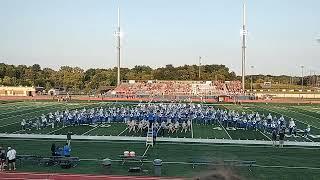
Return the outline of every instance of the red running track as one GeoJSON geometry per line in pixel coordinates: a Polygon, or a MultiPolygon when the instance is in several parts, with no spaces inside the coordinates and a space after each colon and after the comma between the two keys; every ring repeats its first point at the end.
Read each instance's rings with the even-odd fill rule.
{"type": "MultiPolygon", "coordinates": [[[[3,180],[41,180],[39,179],[46,180],[132,180],[130,179],[137,180],[165,180],[165,178],[154,177],[138,176],[117,176],[97,175],[77,174],[54,174],[56,173],[50,174],[37,173],[7,172],[0,172],[0,179],[3,180]]],[[[175,180],[179,180],[177,179],[168,178],[166,179],[175,180]]]]}

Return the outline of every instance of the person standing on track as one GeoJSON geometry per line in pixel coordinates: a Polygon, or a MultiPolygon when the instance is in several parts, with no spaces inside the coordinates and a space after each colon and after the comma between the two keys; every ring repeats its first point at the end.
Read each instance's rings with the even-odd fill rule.
{"type": "Polygon", "coordinates": [[[157,144],[156,143],[157,133],[157,129],[155,128],[153,128],[153,145],[157,144]]]}
{"type": "Polygon", "coordinates": [[[283,148],[284,140],[285,136],[285,132],[283,128],[281,131],[280,129],[279,136],[279,148],[283,148]]]}
{"type": "Polygon", "coordinates": [[[277,139],[277,131],[274,129],[273,128],[272,135],[272,144],[273,142],[272,146],[275,147],[277,139]]]}
{"type": "Polygon", "coordinates": [[[55,143],[52,143],[51,150],[52,156],[56,156],[56,147],[55,143]]]}
{"type": "Polygon", "coordinates": [[[9,171],[11,171],[11,166],[15,172],[16,168],[15,164],[16,160],[16,152],[13,148],[9,147],[8,148],[7,156],[8,160],[8,163],[9,171]]]}
{"type": "Polygon", "coordinates": [[[67,135],[67,143],[69,147],[71,143],[71,138],[72,132],[68,132],[67,135]]]}
{"type": "Polygon", "coordinates": [[[4,166],[6,158],[5,149],[0,146],[0,171],[4,171],[4,166]]]}

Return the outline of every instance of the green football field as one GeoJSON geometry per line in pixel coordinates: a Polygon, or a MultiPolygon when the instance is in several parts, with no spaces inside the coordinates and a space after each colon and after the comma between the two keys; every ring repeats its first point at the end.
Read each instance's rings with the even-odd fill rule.
{"type": "MultiPolygon", "coordinates": [[[[157,158],[163,159],[162,175],[184,177],[196,176],[200,173],[223,167],[219,165],[197,165],[193,167],[191,162],[197,161],[201,162],[218,163],[227,160],[253,160],[257,162],[257,167],[230,167],[232,171],[247,179],[315,179],[320,176],[319,156],[320,148],[295,147],[291,146],[283,149],[260,145],[231,145],[168,143],[162,142],[151,148],[145,153],[149,161],[142,166],[145,171],[137,175],[154,175],[151,161],[157,158]]],[[[25,102],[0,102],[0,133],[19,134],[34,134],[63,135],[70,131],[77,135],[92,136],[145,136],[143,132],[129,133],[124,123],[114,123],[91,126],[87,125],[63,127],[58,126],[54,128],[48,127],[40,130],[22,131],[20,124],[23,119],[31,119],[38,118],[42,115],[57,111],[97,107],[118,106],[133,106],[133,103],[80,102],[63,103],[53,102],[39,102],[29,101],[25,102]]],[[[100,174],[110,173],[115,174],[128,174],[127,170],[130,164],[122,166],[119,162],[114,162],[108,173],[100,165],[100,160],[104,158],[110,158],[114,160],[119,160],[118,155],[127,150],[132,150],[141,156],[146,150],[144,142],[102,141],[84,141],[78,140],[72,142],[72,156],[78,156],[82,161],[76,168],[65,170],[58,167],[51,167],[35,166],[29,163],[24,163],[19,169],[25,171],[58,172],[100,174]]],[[[217,108],[234,110],[240,112],[258,112],[266,115],[270,113],[274,116],[284,115],[286,119],[293,118],[299,130],[304,129],[310,124],[312,136],[304,137],[287,137],[286,140],[291,141],[314,142],[320,141],[317,135],[320,135],[320,105],[306,104],[244,104],[240,105],[228,104],[209,104],[217,108]]],[[[261,131],[223,128],[220,124],[208,125],[193,124],[192,132],[180,132],[172,134],[165,134],[164,137],[205,139],[262,140],[270,141],[270,134],[261,131]]],[[[51,143],[55,142],[63,146],[63,141],[53,140],[32,139],[26,140],[0,138],[0,145],[15,147],[19,154],[33,154],[45,156],[49,156],[51,143]]]]}
{"type": "MultiPolygon", "coordinates": [[[[14,102],[0,105],[0,133],[27,134],[49,134],[56,135],[65,134],[68,132],[78,135],[107,136],[145,136],[145,132],[129,132],[124,123],[114,123],[99,125],[91,125],[71,126],[65,127],[57,126],[54,128],[49,127],[39,130],[33,129],[30,131],[22,131],[20,124],[23,119],[30,119],[34,121],[36,118],[40,118],[41,114],[53,113],[58,110],[60,111],[68,109],[77,109],[98,107],[117,106],[133,106],[136,104],[130,103],[83,103],[85,102],[71,103],[45,102],[14,102]]],[[[213,104],[214,108],[233,110],[240,112],[244,111],[248,113],[256,112],[267,115],[269,113],[275,116],[280,117],[282,114],[288,121],[289,117],[294,119],[298,129],[304,130],[308,124],[311,125],[311,134],[315,136],[305,138],[300,135],[293,137],[287,137],[287,140],[292,141],[304,141],[308,142],[315,141],[320,141],[317,135],[320,135],[320,105],[294,105],[272,104],[245,104],[241,105],[225,104],[213,104]]],[[[194,122],[192,132],[183,132],[179,131],[178,133],[163,135],[166,137],[179,137],[211,139],[260,140],[270,140],[270,134],[262,131],[235,129],[222,127],[220,124],[207,125],[195,124],[194,122]]]]}

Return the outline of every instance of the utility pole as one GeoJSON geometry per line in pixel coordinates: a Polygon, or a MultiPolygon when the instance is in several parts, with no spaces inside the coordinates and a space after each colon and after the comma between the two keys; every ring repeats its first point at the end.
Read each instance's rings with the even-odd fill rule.
{"type": "MultiPolygon", "coordinates": [[[[317,76],[315,72],[316,77],[315,78],[315,85],[317,88],[319,84],[318,81],[318,74],[317,76]]],[[[317,42],[320,43],[320,32],[316,38],[317,42]]]]}
{"type": "Polygon", "coordinates": [[[199,70],[198,75],[200,81],[201,78],[201,56],[199,56],[199,70]]]}
{"type": "Polygon", "coordinates": [[[253,72],[254,66],[251,66],[252,71],[251,74],[251,94],[253,91],[253,72]]]}
{"type": "Polygon", "coordinates": [[[313,75],[312,80],[313,87],[316,87],[316,73],[317,72],[313,71],[313,75]]]}
{"type": "Polygon", "coordinates": [[[244,1],[243,6],[243,23],[241,32],[242,40],[242,87],[244,94],[245,92],[245,73],[246,57],[246,39],[247,35],[246,24],[246,5],[244,1]]]}
{"type": "Polygon", "coordinates": [[[301,69],[302,77],[301,75],[302,81],[301,79],[302,83],[301,82],[302,85],[302,91],[304,88],[304,70],[303,72],[304,66],[302,64],[301,69]]]}
{"type": "Polygon", "coordinates": [[[312,86],[312,70],[310,68],[310,75],[308,79],[309,79],[309,85],[312,86]]]}
{"type": "Polygon", "coordinates": [[[119,86],[121,82],[120,81],[120,69],[121,53],[121,39],[120,18],[120,7],[118,7],[117,22],[117,28],[115,34],[117,41],[116,50],[117,48],[117,85],[119,86]]]}

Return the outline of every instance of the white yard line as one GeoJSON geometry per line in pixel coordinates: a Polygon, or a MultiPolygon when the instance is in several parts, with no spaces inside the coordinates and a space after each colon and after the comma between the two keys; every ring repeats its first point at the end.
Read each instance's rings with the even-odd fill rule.
{"type": "Polygon", "coordinates": [[[259,129],[258,131],[268,139],[271,141],[272,141],[272,139],[261,131],[259,129]]]}
{"type": "Polygon", "coordinates": [[[48,135],[55,132],[60,130],[66,127],[68,126],[66,126],[64,127],[62,127],[52,131],[46,134],[48,134],[48,135]]]}
{"type": "Polygon", "coordinates": [[[289,109],[287,109],[285,110],[291,111],[296,113],[301,114],[305,116],[306,116],[316,119],[320,120],[320,118],[317,118],[317,117],[306,114],[299,112],[289,109]]]}
{"type": "Polygon", "coordinates": [[[223,104],[220,104],[221,106],[229,110],[230,109],[223,104]]]}
{"type": "Polygon", "coordinates": [[[82,134],[83,135],[85,135],[94,130],[100,127],[102,125],[97,125],[97,126],[93,128],[82,134]]]}
{"type": "Polygon", "coordinates": [[[302,107],[301,106],[299,107],[294,107],[294,108],[307,111],[315,113],[320,115],[320,111],[317,111],[313,109],[308,108],[310,107],[304,107],[306,106],[302,107]]]}
{"type": "Polygon", "coordinates": [[[147,152],[150,147],[150,145],[148,145],[145,151],[142,156],[143,158],[145,156],[147,152]]]}
{"type": "MultiPolygon", "coordinates": [[[[232,139],[232,138],[225,128],[221,123],[221,122],[218,121],[221,128],[222,126],[223,129],[230,139],[232,139]]],[[[222,104],[220,105],[224,107],[227,109],[230,109],[226,107],[222,104]]]]}
{"type": "Polygon", "coordinates": [[[230,139],[232,140],[232,138],[225,128],[221,123],[220,121],[219,123],[220,125],[224,130],[230,139]]]}
{"type": "Polygon", "coordinates": [[[191,120],[191,138],[194,138],[193,125],[193,120],[191,120]]]}
{"type": "Polygon", "coordinates": [[[1,125],[0,127],[3,127],[15,124],[18,124],[20,122],[12,122],[14,123],[4,124],[6,125],[1,125]]]}
{"type": "MultiPolygon", "coordinates": [[[[59,109],[57,107],[53,107],[51,108],[38,111],[34,111],[26,113],[13,116],[11,116],[7,118],[1,118],[0,121],[1,123],[1,121],[11,119],[17,117],[24,116],[29,114],[40,113],[38,112],[48,111],[50,109],[59,109]]],[[[60,107],[64,107],[66,106],[62,106],[60,107]]]]}
{"type": "Polygon", "coordinates": [[[125,132],[128,128],[126,128],[121,132],[116,136],[119,136],[125,132]]]}
{"type": "Polygon", "coordinates": [[[0,116],[6,115],[8,114],[20,112],[23,111],[27,111],[25,110],[29,111],[34,110],[45,107],[55,106],[55,104],[47,104],[49,105],[42,106],[36,105],[36,107],[32,106],[26,106],[30,108],[25,108],[21,109],[23,108],[17,108],[19,109],[18,111],[16,107],[15,109],[11,109],[8,111],[7,109],[7,112],[3,113],[0,114],[0,116]]]}

